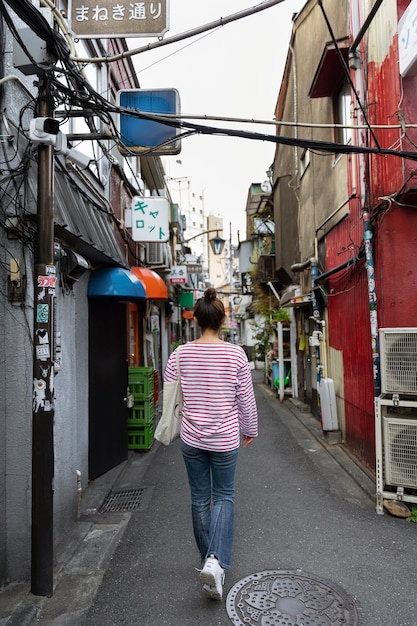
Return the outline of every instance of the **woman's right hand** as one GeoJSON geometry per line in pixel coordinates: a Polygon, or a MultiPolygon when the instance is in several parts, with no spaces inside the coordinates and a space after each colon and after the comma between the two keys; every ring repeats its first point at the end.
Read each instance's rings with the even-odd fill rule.
{"type": "Polygon", "coordinates": [[[247,447],[253,442],[254,438],[255,437],[246,436],[248,435],[243,435],[243,447],[247,447]]]}

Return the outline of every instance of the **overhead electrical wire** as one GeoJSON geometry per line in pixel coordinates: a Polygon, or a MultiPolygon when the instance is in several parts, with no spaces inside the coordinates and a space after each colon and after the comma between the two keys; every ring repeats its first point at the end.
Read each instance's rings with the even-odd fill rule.
{"type": "MultiPolygon", "coordinates": [[[[68,58],[70,53],[70,47],[61,34],[57,31],[51,28],[46,19],[34,5],[26,0],[0,0],[0,7],[3,7],[4,2],[10,6],[13,10],[26,24],[30,26],[34,33],[46,43],[47,51],[59,59],[68,58]]],[[[6,19],[7,12],[3,10],[2,13],[6,19]]]]}
{"type": "MultiPolygon", "coordinates": [[[[417,161],[417,153],[380,147],[364,113],[364,118],[371,133],[375,139],[376,147],[359,146],[276,135],[272,135],[250,131],[204,125],[189,121],[192,116],[188,116],[186,121],[183,116],[171,116],[157,115],[137,110],[122,108],[112,104],[94,90],[76,66],[74,60],[70,58],[70,48],[62,36],[52,29],[43,17],[28,0],[0,0],[0,7],[4,1],[43,39],[52,41],[49,45],[65,68],[59,72],[67,73],[72,88],[66,88],[57,80],[51,78],[57,91],[64,92],[68,102],[83,109],[87,107],[113,130],[113,139],[119,141],[113,118],[113,114],[122,114],[158,122],[176,129],[181,129],[187,136],[194,134],[237,137],[299,147],[325,153],[370,154],[385,156],[394,156],[417,161]]],[[[164,45],[180,38],[186,38],[219,26],[278,4],[284,0],[269,0],[269,1],[219,20],[170,39],[164,41],[164,45]]],[[[149,46],[135,51],[124,52],[114,57],[102,57],[99,61],[107,61],[122,58],[128,54],[149,49],[149,46]]],[[[78,59],[77,61],[88,61],[92,59],[78,59]]],[[[177,140],[176,133],[172,140],[177,140]]],[[[333,37],[330,24],[328,24],[333,37]]]]}
{"type": "Polygon", "coordinates": [[[303,139],[278,135],[270,135],[258,132],[208,126],[197,124],[150,113],[110,105],[109,111],[152,121],[156,121],[171,127],[184,129],[195,134],[199,134],[237,137],[299,147],[319,151],[326,153],[363,154],[371,154],[385,156],[394,156],[413,160],[417,160],[417,153],[378,147],[357,146],[350,144],[344,144],[308,139],[303,139]]]}
{"type": "MultiPolygon", "coordinates": [[[[265,0],[259,4],[252,7],[216,20],[210,23],[195,28],[180,34],[165,38],[138,48],[124,51],[115,55],[98,57],[90,58],[92,57],[78,57],[72,47],[71,56],[71,60],[79,63],[106,63],[115,61],[171,44],[226,25],[232,22],[257,13],[282,3],[286,0],[265,0]]],[[[51,0],[41,0],[41,4],[49,7],[53,6],[51,0]]],[[[71,36],[66,27],[64,33],[68,43],[71,36]]],[[[14,0],[12,2],[20,2],[23,0],[14,0]]],[[[5,1],[11,2],[12,0],[5,1]]]]}

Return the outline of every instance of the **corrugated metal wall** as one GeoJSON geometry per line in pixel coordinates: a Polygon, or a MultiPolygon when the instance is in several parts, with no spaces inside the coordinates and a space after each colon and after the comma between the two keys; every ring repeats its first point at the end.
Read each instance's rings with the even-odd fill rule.
{"type": "MultiPolygon", "coordinates": [[[[371,468],[374,468],[375,454],[374,437],[373,378],[372,355],[366,268],[363,261],[359,261],[355,266],[342,270],[328,278],[329,345],[332,349],[340,351],[342,355],[344,378],[344,388],[343,392],[344,408],[345,438],[346,443],[363,462],[371,468]]],[[[330,269],[357,255],[363,238],[363,226],[359,201],[355,200],[350,203],[350,216],[330,232],[326,238],[326,270],[330,269]]]]}

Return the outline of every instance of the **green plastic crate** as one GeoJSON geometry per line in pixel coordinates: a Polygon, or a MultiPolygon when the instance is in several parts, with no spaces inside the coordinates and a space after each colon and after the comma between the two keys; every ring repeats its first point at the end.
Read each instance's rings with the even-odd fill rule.
{"type": "Polygon", "coordinates": [[[144,368],[146,367],[136,368],[130,367],[128,370],[128,384],[130,392],[133,396],[136,403],[141,400],[148,400],[154,397],[154,372],[153,368],[144,368]]]}
{"type": "Polygon", "coordinates": [[[151,424],[142,427],[130,428],[128,430],[128,450],[149,450],[153,444],[154,438],[154,427],[152,422],[151,424]]]}
{"type": "Polygon", "coordinates": [[[150,424],[154,419],[155,408],[153,400],[144,401],[140,403],[136,404],[130,409],[128,417],[128,426],[144,426],[150,424]]]}
{"type": "Polygon", "coordinates": [[[154,375],[154,369],[151,367],[128,367],[128,375],[129,379],[131,378],[135,380],[141,380],[145,378],[152,380],[154,375]]]}

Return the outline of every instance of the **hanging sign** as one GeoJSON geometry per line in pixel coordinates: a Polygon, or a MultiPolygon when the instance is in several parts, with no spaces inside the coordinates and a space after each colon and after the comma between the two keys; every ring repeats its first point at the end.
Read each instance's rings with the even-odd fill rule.
{"type": "Polygon", "coordinates": [[[145,0],[138,1],[126,0],[84,0],[70,0],[69,8],[70,26],[71,30],[77,38],[121,38],[133,37],[137,38],[144,37],[162,37],[169,28],[168,15],[169,0],[159,0],[155,1],[145,0]]]}
{"type": "Polygon", "coordinates": [[[412,0],[403,15],[399,22],[398,29],[398,42],[399,64],[399,68],[401,76],[411,75],[414,76],[417,74],[417,26],[416,22],[417,16],[417,0],[412,0]]]}
{"type": "Polygon", "coordinates": [[[185,266],[173,266],[171,269],[171,274],[170,272],[169,279],[171,284],[176,284],[186,283],[187,281],[187,271],[185,266]]]}
{"type": "Polygon", "coordinates": [[[242,293],[244,295],[249,295],[253,293],[253,283],[252,276],[250,272],[243,272],[241,273],[242,293]]]}
{"type": "Polygon", "coordinates": [[[181,150],[181,141],[179,137],[181,129],[151,119],[141,118],[134,114],[139,112],[157,115],[180,115],[180,99],[179,92],[172,88],[163,88],[159,89],[130,89],[120,90],[116,96],[117,105],[121,108],[121,112],[115,116],[121,143],[117,146],[121,154],[151,154],[152,156],[172,154],[179,154],[181,150]]]}
{"type": "Polygon", "coordinates": [[[202,264],[200,263],[187,263],[186,266],[187,272],[190,274],[202,274],[203,270],[202,264]]]}
{"type": "Polygon", "coordinates": [[[132,199],[132,240],[140,242],[165,242],[169,240],[169,204],[167,199],[162,197],[150,197],[134,196],[132,199]]]}

